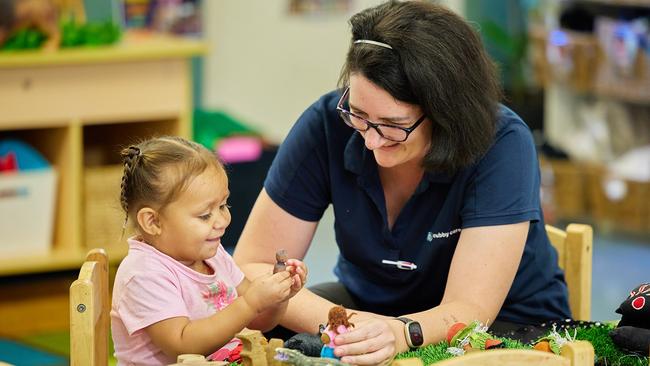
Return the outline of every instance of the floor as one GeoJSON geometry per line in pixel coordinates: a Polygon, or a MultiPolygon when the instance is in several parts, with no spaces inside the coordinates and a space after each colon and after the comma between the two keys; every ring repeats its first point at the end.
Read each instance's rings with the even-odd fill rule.
{"type": "MultiPolygon", "coordinates": [[[[612,320],[621,318],[615,311],[618,306],[627,296],[628,292],[641,283],[650,282],[650,237],[625,237],[595,232],[594,239],[592,283],[592,320],[612,320]]],[[[337,278],[331,273],[339,252],[335,244],[333,229],[334,219],[331,210],[328,210],[320,223],[315,236],[313,244],[305,260],[310,270],[309,283],[314,284],[326,281],[333,281],[337,278]]]]}

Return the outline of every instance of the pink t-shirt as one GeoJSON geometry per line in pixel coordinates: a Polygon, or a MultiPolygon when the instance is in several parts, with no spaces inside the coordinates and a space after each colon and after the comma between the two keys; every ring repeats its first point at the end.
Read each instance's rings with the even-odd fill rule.
{"type": "Polygon", "coordinates": [[[119,365],[164,365],[175,363],[177,360],[167,357],[159,348],[155,346],[143,328],[162,320],[174,317],[187,317],[191,320],[205,318],[223,309],[237,297],[236,288],[245,277],[229,254],[220,246],[215,256],[205,261],[215,272],[211,275],[202,274],[193,270],[149,245],[132,239],[128,240],[129,252],[120,265],[116,275],[112,296],[111,325],[116,357],[119,365]]]}

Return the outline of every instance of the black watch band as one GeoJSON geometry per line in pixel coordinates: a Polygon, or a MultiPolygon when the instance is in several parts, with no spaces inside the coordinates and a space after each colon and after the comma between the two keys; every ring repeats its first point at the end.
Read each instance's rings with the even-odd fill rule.
{"type": "Polygon", "coordinates": [[[402,321],[405,324],[404,329],[405,338],[408,345],[411,349],[419,348],[424,343],[424,339],[422,329],[419,322],[413,320],[405,317],[399,317],[395,319],[402,321]]]}

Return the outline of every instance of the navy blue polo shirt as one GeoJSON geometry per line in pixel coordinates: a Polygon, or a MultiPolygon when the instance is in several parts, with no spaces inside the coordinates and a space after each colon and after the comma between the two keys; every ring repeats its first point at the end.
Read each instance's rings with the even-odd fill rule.
{"type": "Polygon", "coordinates": [[[499,110],[497,131],[493,145],[478,162],[450,176],[444,174],[426,173],[413,195],[400,212],[391,230],[388,226],[384,197],[373,153],[365,148],[362,136],[344,124],[336,112],[340,91],[333,91],[323,96],[303,113],[282,144],[265,180],[265,188],[272,200],[291,215],[306,221],[318,221],[329,204],[333,205],[335,220],[334,230],[340,254],[334,271],[340,281],[361,304],[362,309],[386,315],[396,315],[421,311],[437,306],[442,299],[452,258],[462,229],[473,227],[508,224],[529,221],[530,227],[522,259],[513,284],[497,319],[524,324],[535,324],[541,321],[571,317],[563,274],[557,264],[557,254],[546,237],[539,199],[539,168],[532,137],[526,124],[510,110],[503,106],[499,110]],[[381,263],[383,259],[408,261],[417,264],[417,270],[409,271],[381,263]]]}

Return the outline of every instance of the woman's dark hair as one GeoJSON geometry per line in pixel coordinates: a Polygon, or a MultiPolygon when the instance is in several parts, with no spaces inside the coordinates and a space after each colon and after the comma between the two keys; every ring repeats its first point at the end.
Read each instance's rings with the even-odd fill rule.
{"type": "Polygon", "coordinates": [[[494,64],[486,52],[478,34],[466,21],[448,9],[430,2],[410,1],[406,2],[391,1],[365,10],[350,17],[352,40],[339,81],[339,87],[348,86],[350,74],[358,73],[385,90],[399,101],[420,106],[432,125],[432,141],[423,163],[425,170],[452,173],[473,163],[485,153],[492,143],[495,134],[498,105],[501,98],[501,91],[494,64]],[[357,40],[369,40],[389,44],[392,49],[372,44],[353,43],[357,40]]]}

